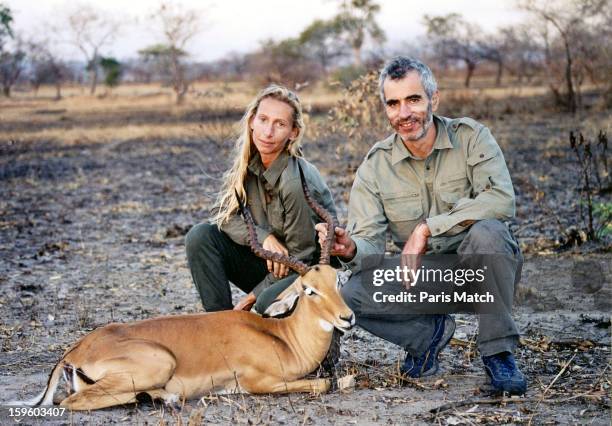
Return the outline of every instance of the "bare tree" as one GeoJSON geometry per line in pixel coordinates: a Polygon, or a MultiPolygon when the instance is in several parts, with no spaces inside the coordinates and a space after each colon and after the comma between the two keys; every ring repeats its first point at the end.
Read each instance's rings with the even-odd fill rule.
{"type": "MultiPolygon", "coordinates": [[[[566,106],[570,112],[576,112],[579,102],[576,84],[576,61],[580,36],[580,32],[600,19],[602,11],[609,6],[609,0],[520,0],[518,4],[520,8],[529,12],[545,27],[552,27],[560,38],[564,55],[564,77],[566,89],[566,106]]],[[[552,66],[550,51],[552,39],[548,38],[550,33],[544,28],[545,41],[547,48],[548,65],[552,66]]],[[[551,90],[558,95],[558,89],[551,82],[551,90]]]]}
{"type": "Polygon", "coordinates": [[[504,67],[505,55],[505,50],[504,39],[498,35],[496,36],[486,36],[477,42],[479,56],[484,60],[494,63],[496,66],[496,70],[495,85],[499,87],[501,85],[504,67]]]}
{"type": "Polygon", "coordinates": [[[117,35],[121,25],[119,21],[100,11],[87,4],[79,4],[67,15],[67,30],[69,34],[70,43],[79,49],[85,59],[90,78],[90,94],[95,94],[98,81],[99,69],[100,50],[113,42],[117,35]]]}
{"type": "Polygon", "coordinates": [[[466,22],[462,16],[456,13],[449,13],[451,14],[436,16],[424,15],[424,20],[427,31],[427,35],[434,51],[438,57],[440,61],[450,61],[464,63],[466,70],[465,87],[469,87],[471,79],[478,64],[483,58],[481,50],[482,30],[475,24],[466,22]]]}
{"type": "Polygon", "coordinates": [[[40,41],[32,41],[28,43],[28,55],[30,67],[30,75],[29,79],[36,94],[39,88],[43,84],[51,84],[55,86],[56,91],[55,100],[59,100],[62,98],[61,89],[62,84],[70,76],[70,70],[66,65],[53,51],[52,45],[55,43],[47,39],[40,41]]]}
{"type": "Polygon", "coordinates": [[[24,43],[17,35],[12,49],[3,49],[0,53],[0,83],[2,87],[3,96],[10,97],[12,88],[19,78],[26,64],[26,55],[24,43]]]}
{"type": "Polygon", "coordinates": [[[506,27],[499,29],[499,35],[502,40],[501,44],[504,54],[504,66],[510,73],[518,78],[519,85],[526,79],[528,83],[542,69],[544,56],[542,45],[537,42],[538,37],[533,28],[527,24],[521,24],[514,26],[506,27]]]}
{"type": "Polygon", "coordinates": [[[364,43],[368,37],[376,43],[383,43],[386,38],[384,32],[376,21],[375,16],[380,12],[380,5],[372,0],[342,0],[339,13],[334,19],[338,34],[343,35],[353,51],[354,63],[356,67],[362,67],[362,51],[364,43]]]}
{"type": "Polygon", "coordinates": [[[176,101],[178,105],[182,102],[190,84],[185,75],[184,65],[182,63],[182,57],[186,56],[186,45],[194,36],[200,32],[201,16],[200,11],[193,9],[188,10],[168,2],[162,2],[157,10],[152,14],[152,18],[160,25],[160,29],[164,39],[164,43],[165,53],[169,61],[172,87],[176,95],[176,101]]]}

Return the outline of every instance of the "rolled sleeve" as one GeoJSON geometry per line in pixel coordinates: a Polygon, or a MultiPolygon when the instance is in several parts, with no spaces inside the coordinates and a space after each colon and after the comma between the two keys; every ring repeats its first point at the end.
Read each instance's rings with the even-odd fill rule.
{"type": "Polygon", "coordinates": [[[349,261],[341,261],[345,267],[357,272],[361,270],[363,261],[366,256],[384,254],[386,232],[388,227],[388,223],[374,177],[367,163],[363,163],[357,172],[350,195],[349,210],[348,231],[356,246],[356,255],[349,261]]]}

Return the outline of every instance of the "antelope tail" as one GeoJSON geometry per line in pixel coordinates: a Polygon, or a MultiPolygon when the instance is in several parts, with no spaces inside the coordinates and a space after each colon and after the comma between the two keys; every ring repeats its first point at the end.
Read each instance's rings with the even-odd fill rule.
{"type": "Polygon", "coordinates": [[[62,358],[55,366],[49,376],[45,389],[35,397],[31,399],[23,401],[11,401],[6,403],[6,405],[13,406],[38,406],[53,405],[53,396],[61,378],[63,361],[62,358]]]}

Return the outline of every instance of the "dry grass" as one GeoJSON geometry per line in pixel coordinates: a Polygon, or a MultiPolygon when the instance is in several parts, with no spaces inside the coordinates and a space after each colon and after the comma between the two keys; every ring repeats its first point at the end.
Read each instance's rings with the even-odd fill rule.
{"type": "MultiPolygon", "coordinates": [[[[155,84],[124,84],[110,91],[102,86],[97,96],[90,96],[86,86],[71,86],[63,88],[63,98],[57,101],[53,99],[56,90],[50,86],[44,86],[36,93],[29,91],[15,91],[12,99],[0,98],[0,140],[31,141],[53,141],[70,144],[84,141],[102,143],[121,140],[180,139],[209,139],[224,141],[231,138],[234,133],[233,127],[259,88],[245,82],[227,83],[196,83],[182,105],[175,105],[172,89],[155,84]]],[[[507,103],[504,99],[536,97],[547,93],[547,87],[496,87],[469,89],[459,88],[451,81],[441,80],[441,87],[449,87],[442,91],[443,113],[450,112],[454,115],[464,115],[468,112],[479,118],[478,109],[486,113],[507,103]]],[[[344,96],[339,88],[330,88],[322,84],[316,84],[300,92],[305,111],[314,114],[327,114],[344,96]]],[[[310,136],[318,134],[314,127],[309,132],[310,136]]],[[[327,127],[332,123],[322,120],[322,126],[327,127]]],[[[380,104],[374,99],[377,108],[380,104]]]]}
{"type": "MultiPolygon", "coordinates": [[[[102,88],[99,95],[90,96],[85,86],[71,86],[63,89],[63,98],[57,101],[53,99],[55,92],[53,87],[42,87],[37,93],[16,91],[11,99],[0,98],[0,140],[39,141],[50,140],[70,144],[84,141],[101,143],[119,140],[148,139],[196,139],[207,138],[221,141],[229,139],[234,132],[234,125],[258,89],[246,83],[232,83],[226,84],[200,83],[195,85],[184,103],[176,106],[171,88],[162,88],[157,84],[125,84],[109,92],[102,88]]],[[[337,101],[339,94],[318,86],[300,94],[306,111],[319,111],[328,109],[337,101]]]]}
{"type": "Polygon", "coordinates": [[[234,126],[230,123],[218,121],[208,123],[198,124],[189,123],[155,124],[150,123],[139,125],[124,124],[99,127],[82,127],[76,126],[69,128],[45,128],[25,133],[20,131],[0,131],[0,140],[19,141],[54,141],[69,145],[84,143],[105,143],[132,140],[173,139],[193,140],[209,139],[222,142],[229,140],[234,133],[234,126]]]}

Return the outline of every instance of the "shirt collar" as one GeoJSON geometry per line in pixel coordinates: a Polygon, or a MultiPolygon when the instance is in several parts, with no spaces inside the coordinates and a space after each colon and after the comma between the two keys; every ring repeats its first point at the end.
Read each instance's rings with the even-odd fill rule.
{"type": "MultiPolygon", "coordinates": [[[[435,115],[433,115],[433,121],[436,128],[436,138],[434,142],[433,149],[439,150],[443,149],[454,148],[451,142],[445,124],[435,115]]],[[[420,160],[411,154],[403,142],[399,134],[395,133],[392,149],[392,166],[407,158],[411,158],[416,160],[420,160]]]]}
{"type": "Polygon", "coordinates": [[[264,168],[259,153],[257,153],[250,159],[248,167],[249,171],[250,171],[257,176],[262,176],[271,186],[275,186],[280,176],[287,166],[290,154],[284,149],[267,169],[264,168]]]}

